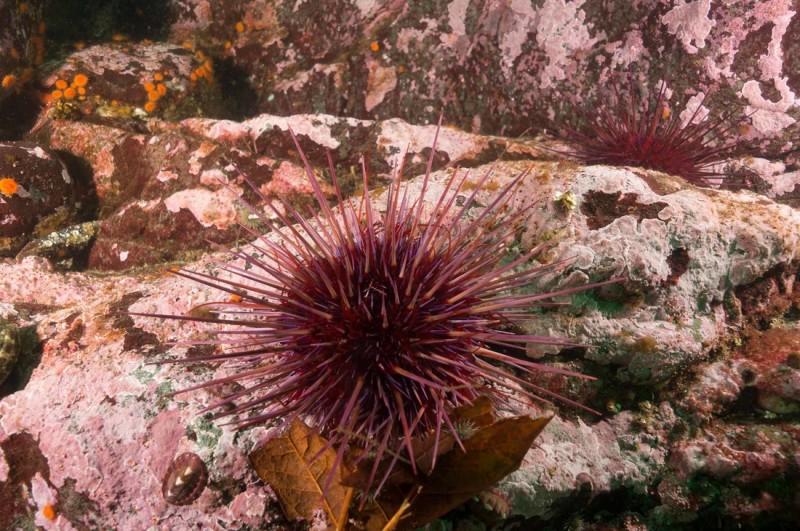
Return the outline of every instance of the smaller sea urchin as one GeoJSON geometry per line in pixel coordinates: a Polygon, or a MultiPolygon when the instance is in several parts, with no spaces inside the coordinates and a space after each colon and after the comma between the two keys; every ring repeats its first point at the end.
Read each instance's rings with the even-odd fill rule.
{"type": "Polygon", "coordinates": [[[681,113],[671,110],[667,101],[667,83],[663,81],[655,99],[640,98],[638,88],[633,85],[623,94],[616,83],[611,82],[611,96],[599,99],[582,107],[572,106],[579,119],[576,127],[560,124],[555,128],[559,137],[572,147],[565,153],[585,164],[605,164],[617,166],[633,166],[651,169],[682,177],[693,184],[704,185],[746,186],[747,174],[727,172],[725,166],[740,151],[741,143],[731,139],[732,135],[742,124],[743,119],[736,119],[739,109],[733,109],[714,121],[701,115],[705,96],[697,105],[695,109],[685,121],[680,118],[681,113]]]}
{"type": "MultiPolygon", "coordinates": [[[[364,194],[359,202],[343,200],[329,159],[338,212],[331,208],[305,155],[300,151],[319,211],[307,219],[285,201],[271,212],[284,224],[279,227],[241,199],[242,203],[281,239],[268,238],[243,225],[256,239],[250,248],[229,251],[237,260],[220,264],[221,275],[179,269],[176,274],[231,294],[231,300],[213,304],[212,316],[157,316],[226,325],[217,339],[192,343],[229,346],[229,352],[177,361],[228,361],[240,363],[235,373],[185,390],[240,385],[207,409],[218,410],[217,417],[232,416],[239,427],[276,421],[283,427],[300,417],[337,448],[336,468],[349,448],[357,457],[375,456],[370,486],[383,456],[405,454],[414,468],[413,440],[432,435],[437,443],[445,429],[461,444],[448,412],[483,395],[511,407],[525,398],[541,400],[543,396],[578,404],[537,386],[513,371],[551,371],[580,376],[502,353],[499,348],[524,350],[525,343],[573,344],[562,339],[501,331],[500,326],[530,307],[552,297],[566,295],[619,279],[542,294],[514,294],[513,290],[529,285],[535,278],[564,268],[564,261],[526,269],[527,262],[541,250],[537,248],[505,264],[501,260],[527,210],[506,214],[508,203],[527,172],[523,172],[482,208],[477,200],[490,175],[486,173],[466,192],[469,173],[453,171],[440,198],[425,202],[430,191],[434,145],[418,198],[401,184],[402,167],[398,168],[388,189],[385,213],[376,208],[362,161],[364,194]]],[[[261,195],[268,208],[273,203],[261,195]]]]}

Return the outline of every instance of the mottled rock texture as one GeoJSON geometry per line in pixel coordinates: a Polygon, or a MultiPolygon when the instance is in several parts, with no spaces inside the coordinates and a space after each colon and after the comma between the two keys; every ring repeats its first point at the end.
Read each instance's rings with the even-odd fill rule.
{"type": "Polygon", "coordinates": [[[36,128],[44,127],[50,119],[69,118],[136,129],[146,118],[155,117],[173,120],[194,116],[218,116],[222,113],[220,88],[214,76],[213,62],[202,53],[173,44],[120,42],[94,45],[73,53],[53,72],[41,81],[49,90],[48,97],[49,103],[36,128]],[[74,79],[76,75],[86,76],[81,94],[70,93],[58,84],[74,79]]]}
{"type": "MultiPolygon", "coordinates": [[[[512,2],[399,2],[395,0],[327,2],[321,10],[314,2],[173,0],[162,5],[143,5],[127,24],[119,23],[119,42],[98,44],[76,52],[61,69],[41,77],[42,89],[49,90],[58,75],[86,69],[93,79],[90,92],[104,101],[90,113],[108,120],[121,112],[106,106],[113,100],[140,112],[148,102],[145,86],[156,72],[166,72],[165,95],[148,114],[173,119],[195,114],[240,119],[262,113],[276,114],[320,113],[374,120],[401,118],[411,123],[432,123],[443,112],[450,123],[471,132],[506,135],[536,134],[558,122],[575,118],[571,103],[582,105],[600,99],[612,80],[653,93],[666,79],[669,103],[687,119],[698,107],[712,119],[730,111],[747,126],[733,133],[748,145],[748,155],[763,158],[762,172],[771,177],[797,171],[798,112],[798,8],[791,0],[748,0],[737,2],[702,0],[649,1],[543,0],[512,2]],[[195,72],[207,63],[211,76],[195,72]]],[[[11,25],[40,19],[8,9],[11,25]]],[[[112,34],[113,26],[93,29],[90,38],[112,34]]],[[[78,37],[56,26],[53,38],[78,37]]],[[[96,24],[123,18],[96,16],[96,24]]]]}
{"type": "MultiPolygon", "coordinates": [[[[214,337],[204,325],[128,316],[126,310],[182,314],[221,295],[165,272],[174,263],[212,274],[227,256],[211,246],[248,243],[236,222],[253,222],[230,194],[239,192],[259,210],[280,194],[302,210],[313,202],[288,130],[293,129],[315,169],[324,177],[329,149],[346,195],[358,196],[362,154],[376,188],[385,182],[392,167],[403,161],[408,179],[424,171],[439,114],[445,117],[433,166],[435,190],[456,164],[479,175],[495,162],[491,181],[499,187],[524,168],[531,170],[512,208],[534,205],[509,259],[548,238],[555,243],[539,260],[573,259],[565,274],[544,278],[530,289],[551,289],[624,275],[625,284],[580,295],[523,323],[530,333],[568,337],[593,347],[529,348],[531,358],[596,377],[595,382],[537,374],[537,384],[600,410],[599,417],[561,407],[518,471],[502,481],[500,500],[510,500],[508,525],[562,529],[794,528],[798,526],[800,375],[797,289],[800,223],[799,154],[800,8],[793,0],[543,0],[415,2],[392,0],[279,1],[185,0],[92,3],[0,1],[0,140],[26,140],[31,160],[12,180],[27,193],[43,152],[56,182],[66,167],[82,207],[71,230],[96,238],[76,271],[62,271],[58,249],[40,256],[0,258],[0,320],[19,329],[19,357],[0,391],[0,528],[89,529],[288,529],[272,492],[250,469],[246,454],[271,432],[263,425],[237,433],[199,414],[215,397],[205,390],[169,397],[171,392],[230,373],[231,367],[202,363],[156,365],[152,362],[208,353],[216,347],[175,346],[176,341],[214,337]],[[698,107],[712,119],[728,112],[742,123],[729,134],[743,142],[743,161],[761,177],[759,189],[739,192],[696,188],[677,178],[634,168],[581,167],[542,150],[545,130],[602,100],[612,82],[650,93],[666,80],[670,105],[686,120],[698,107]],[[173,459],[189,451],[208,466],[208,486],[191,506],[171,506],[162,498],[162,483],[173,459]],[[250,191],[243,174],[265,195],[250,191]]],[[[449,518],[465,526],[489,527],[496,517],[469,504],[449,518]]],[[[1,207],[24,197],[0,193],[1,207]]]]}
{"type": "Polygon", "coordinates": [[[797,60],[800,35],[797,5],[790,0],[749,0],[734,2],[703,0],[650,1],[546,0],[511,2],[462,1],[405,3],[394,0],[327,2],[322,10],[313,2],[209,2],[202,0],[176,0],[178,20],[171,27],[175,40],[200,33],[224,50],[234,65],[244,70],[255,92],[258,111],[280,114],[313,111],[376,119],[400,117],[414,123],[432,122],[441,111],[462,129],[513,136],[548,125],[546,117],[560,116],[562,99],[587,101],[618,72],[632,72],[632,82],[652,88],[668,78],[674,101],[697,101],[704,95],[711,95],[707,104],[715,115],[735,104],[753,127],[746,137],[771,156],[793,152],[798,140],[797,94],[800,89],[797,60]]]}
{"type": "MultiPolygon", "coordinates": [[[[792,418],[800,394],[797,361],[786,360],[796,333],[771,333],[738,349],[732,339],[794,306],[791,285],[799,253],[800,213],[747,192],[710,191],[688,186],[678,179],[636,171],[545,162],[500,162],[494,166],[492,180],[501,186],[526,167],[532,169],[514,204],[517,209],[534,202],[515,254],[559,230],[560,240],[541,260],[575,257],[566,273],[542,279],[539,290],[624,275],[630,278],[622,290],[600,290],[573,298],[570,306],[549,310],[523,324],[530,332],[575,338],[598,348],[570,350],[532,349],[529,354],[556,365],[597,376],[596,383],[543,377],[537,383],[604,412],[600,417],[562,408],[519,469],[500,485],[512,502],[512,517],[561,522],[579,508],[590,516],[607,509],[609,500],[623,495],[637,503],[612,513],[613,518],[639,518],[661,529],[683,522],[702,522],[708,510],[727,522],[759,522],[790,517],[797,501],[785,493],[794,471],[798,445],[792,418]],[[695,486],[709,474],[727,488],[698,494],[695,486]],[[750,294],[759,288],[769,293],[755,306],[750,294]],[[731,461],[724,473],[710,459],[731,461]]],[[[0,401],[0,432],[6,471],[0,497],[16,506],[14,518],[31,519],[40,525],[114,525],[138,528],[153,525],[244,525],[264,529],[277,514],[271,492],[257,481],[247,465],[246,453],[269,432],[264,426],[236,432],[203,419],[197,412],[215,397],[205,390],[167,398],[166,393],[230,373],[230,367],[209,364],[151,365],[155,361],[208,352],[202,347],[171,346],[168,342],[211,337],[205,325],[127,316],[124,311],[183,314],[196,305],[221,298],[210,288],[161,273],[98,277],[84,273],[57,273],[41,257],[0,264],[5,316],[34,329],[43,343],[41,358],[26,386],[0,401]],[[170,507],[160,496],[162,477],[173,458],[185,451],[197,453],[209,466],[209,486],[192,507],[170,507]],[[18,453],[39,456],[32,469],[19,470],[18,453]],[[58,508],[55,524],[41,515],[48,503],[58,508]],[[25,496],[21,485],[38,485],[25,496]]],[[[213,274],[224,254],[205,257],[187,267],[213,274]]],[[[436,173],[428,195],[433,198],[450,169],[436,173]]],[[[427,128],[409,128],[409,144],[427,137],[427,128]]],[[[490,167],[474,168],[476,178],[490,167]]],[[[531,405],[532,415],[544,412],[531,405]]]]}
{"type": "Polygon", "coordinates": [[[18,139],[31,125],[38,107],[37,98],[31,93],[32,82],[36,76],[35,70],[45,62],[45,27],[42,16],[44,0],[36,0],[21,2],[13,0],[0,0],[0,140],[18,139]]]}
{"type": "MultiPolygon", "coordinates": [[[[50,120],[36,132],[37,139],[84,162],[85,177],[95,192],[100,231],[88,255],[88,266],[95,269],[116,270],[189,258],[208,248],[208,241],[230,245],[243,235],[236,222],[246,221],[247,211],[232,200],[236,191],[253,204],[263,205],[263,200],[245,183],[244,175],[270,199],[283,196],[302,209],[309,204],[310,187],[297,159],[290,156],[295,150],[287,130],[292,128],[308,151],[308,156],[321,168],[327,167],[326,150],[332,150],[345,192],[351,193],[361,186],[359,176],[352,173],[362,155],[368,158],[377,185],[401,159],[410,172],[421,172],[425,166],[436,126],[415,128],[400,119],[378,122],[341,118],[325,115],[284,117],[261,115],[242,122],[195,118],[174,122],[151,119],[141,132],[85,120],[50,120]]],[[[473,166],[492,159],[507,149],[513,157],[531,158],[538,151],[527,143],[475,135],[449,128],[442,131],[434,168],[457,164],[473,166]]]]}
{"type": "Polygon", "coordinates": [[[36,144],[25,142],[0,142],[0,256],[13,256],[35,235],[46,234],[52,226],[57,226],[71,215],[74,199],[74,183],[66,168],[53,151],[36,144]]]}

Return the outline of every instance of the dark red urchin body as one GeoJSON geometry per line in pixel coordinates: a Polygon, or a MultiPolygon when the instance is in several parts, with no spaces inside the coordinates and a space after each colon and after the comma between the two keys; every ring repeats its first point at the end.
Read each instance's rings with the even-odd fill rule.
{"type": "Polygon", "coordinates": [[[558,136],[573,148],[565,153],[585,164],[600,164],[641,167],[679,176],[694,184],[702,185],[747,186],[747,172],[732,173],[725,170],[726,163],[736,156],[741,147],[740,142],[731,140],[731,133],[742,125],[744,117],[735,119],[740,110],[735,109],[714,120],[705,120],[700,114],[705,97],[684,123],[679,116],[680,112],[671,111],[666,99],[667,84],[663,81],[655,99],[650,101],[637,97],[637,87],[631,86],[624,97],[616,83],[611,82],[612,96],[582,107],[574,107],[580,120],[576,127],[561,125],[556,127],[558,136]]]}
{"type": "Polygon", "coordinates": [[[417,200],[400,183],[401,168],[397,170],[388,191],[386,213],[379,213],[373,205],[364,169],[364,195],[358,206],[342,199],[336,178],[332,175],[339,213],[333,213],[309,164],[300,152],[320,210],[309,221],[284,201],[285,214],[272,208],[285,227],[280,227],[259,214],[260,220],[282,238],[281,245],[245,227],[257,238],[252,249],[229,251],[244,264],[220,263],[225,276],[180,270],[177,274],[232,294],[234,300],[214,304],[217,317],[167,316],[163,317],[230,325],[237,328],[218,331],[220,339],[195,343],[229,345],[233,351],[205,357],[192,357],[190,362],[234,360],[243,363],[237,373],[181,391],[238,383],[245,387],[207,409],[224,409],[215,416],[252,414],[234,421],[240,427],[277,420],[283,427],[299,416],[336,446],[339,463],[347,446],[363,446],[362,457],[375,450],[375,470],[383,457],[403,448],[413,457],[411,439],[431,434],[438,440],[443,429],[456,433],[447,411],[483,395],[510,406],[524,397],[541,400],[541,394],[577,405],[497,366],[499,362],[523,371],[543,370],[581,376],[503,354],[490,345],[522,347],[529,342],[571,345],[567,340],[499,331],[499,325],[540,301],[619,280],[534,295],[516,295],[509,292],[565,265],[561,262],[519,271],[540,249],[501,266],[500,260],[526,210],[505,217],[504,210],[526,171],[500,192],[483,211],[474,201],[490,175],[486,174],[458,205],[458,194],[469,174],[453,173],[431,211],[425,215],[423,199],[428,191],[433,152],[417,200]]]}

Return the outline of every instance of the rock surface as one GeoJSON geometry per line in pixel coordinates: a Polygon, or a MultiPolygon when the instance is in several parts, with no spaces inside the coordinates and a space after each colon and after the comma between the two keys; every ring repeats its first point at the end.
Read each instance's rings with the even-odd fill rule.
{"type": "MultiPolygon", "coordinates": [[[[498,162],[491,178],[501,185],[524,169],[532,168],[516,204],[534,203],[521,244],[525,248],[561,227],[565,233],[544,259],[576,257],[565,274],[542,280],[540,290],[627,274],[625,292],[600,292],[573,299],[573,305],[525,323],[530,332],[567,336],[599,347],[571,355],[571,361],[546,350],[531,351],[551,363],[597,376],[598,382],[576,387],[577,382],[551,378],[538,383],[606,412],[599,417],[563,409],[530,451],[524,465],[500,485],[513,501],[511,515],[558,520],[575,509],[576,498],[589,511],[608,496],[625,495],[649,500],[653,510],[643,516],[658,527],[695,520],[713,504],[723,503],[720,518],[744,522],[786,512],[797,502],[780,493],[780,473],[793,474],[799,441],[791,420],[800,398],[800,368],[788,358],[795,332],[766,332],[758,347],[731,348],[731,337],[776,311],[752,306],[746,291],[769,281],[778,268],[793,268],[799,256],[800,213],[753,194],[699,189],[662,175],[599,167],[583,168],[551,162],[498,162]],[[685,485],[708,474],[734,485],[733,490],[699,497],[685,485]],[[574,209],[559,200],[567,190],[574,196],[574,209]],[[750,389],[758,393],[757,402],[743,401],[750,389]],[[767,489],[769,500],[753,495],[754,489],[767,489]],[[675,249],[685,249],[689,256],[677,261],[675,249]],[[603,218],[597,215],[597,201],[604,201],[603,218]]],[[[196,305],[220,298],[212,289],[159,272],[108,276],[54,271],[41,257],[0,264],[5,317],[34,328],[44,347],[27,385],[0,401],[0,442],[5,461],[1,497],[42,526],[123,525],[129,527],[245,524],[258,529],[281,524],[271,492],[256,480],[245,456],[268,432],[263,426],[236,432],[203,419],[197,412],[215,398],[205,391],[166,397],[170,392],[229,373],[230,367],[205,364],[152,365],[156,361],[200,354],[202,347],[169,346],[169,342],[208,337],[205,325],[126,316],[125,311],[183,314],[196,305]],[[173,458],[184,451],[197,453],[209,467],[210,486],[193,506],[171,507],[160,497],[161,479],[173,458]],[[30,469],[15,469],[20,454],[39,456],[30,469]],[[58,507],[57,519],[48,522],[41,511],[48,504],[58,507]],[[26,499],[21,484],[36,486],[26,499]]],[[[218,254],[187,265],[189,269],[213,272],[218,254]]],[[[436,172],[429,199],[450,170],[436,172]]],[[[791,289],[785,283],[774,286],[774,300],[791,289]]],[[[410,127],[409,141],[427,130],[410,127]]],[[[476,176],[489,169],[484,166],[473,170],[476,176]]]]}
{"type": "Polygon", "coordinates": [[[800,260],[800,150],[800,10],[793,0],[671,1],[568,0],[423,2],[334,0],[323,9],[308,1],[183,0],[94,3],[0,1],[0,228],[11,258],[0,258],[0,324],[18,329],[19,355],[0,390],[0,529],[292,529],[303,524],[285,521],[272,490],[252,472],[246,455],[272,431],[263,425],[236,433],[199,413],[216,398],[209,392],[169,393],[230,373],[231,367],[205,363],[159,364],[155,362],[206,354],[209,349],[173,345],[178,341],[211,337],[207,326],[126,315],[126,311],[182,314],[221,295],[165,271],[175,263],[211,274],[227,256],[209,244],[247,245],[238,224],[253,222],[230,194],[235,191],[260,210],[280,195],[301,210],[313,203],[289,129],[295,132],[314,169],[326,175],[329,149],[346,196],[358,196],[362,155],[376,190],[400,162],[409,180],[424,172],[438,119],[444,113],[429,200],[455,165],[479,175],[494,164],[490,183],[499,187],[521,171],[530,170],[513,208],[534,204],[510,258],[548,238],[556,242],[539,260],[573,259],[566,271],[529,288],[548,290],[624,275],[625,284],[578,295],[522,324],[530,333],[567,337],[593,348],[530,347],[531,358],[596,377],[592,382],[543,372],[535,383],[601,412],[530,406],[530,414],[557,414],[516,471],[498,485],[506,521],[471,502],[447,517],[467,529],[498,525],[562,529],[791,528],[800,525],[800,426],[800,331],[796,282],[800,260]],[[736,192],[690,186],[680,179],[634,168],[580,167],[555,155],[541,133],[601,98],[612,80],[651,93],[666,79],[670,106],[687,118],[697,107],[712,120],[732,109],[745,164],[761,178],[755,190],[736,192]],[[172,506],[162,497],[162,482],[174,458],[190,451],[208,467],[208,486],[192,505],[172,506]],[[11,207],[17,225],[5,223],[11,207]],[[244,174],[264,196],[250,190],[244,174]]]}
{"type": "Polygon", "coordinates": [[[39,108],[38,98],[34,89],[37,71],[45,61],[46,27],[42,15],[45,0],[33,0],[22,2],[8,1],[2,0],[0,4],[0,140],[19,140],[32,125],[39,108]]]}
{"type": "Polygon", "coordinates": [[[705,103],[716,113],[737,104],[753,126],[747,138],[757,141],[773,155],[790,153],[798,141],[798,56],[800,16],[792,0],[724,2],[708,0],[640,1],[547,0],[530,2],[417,2],[413,6],[396,0],[363,2],[335,1],[322,11],[311,2],[253,0],[244,8],[234,1],[176,0],[177,19],[170,28],[175,40],[201,34],[246,73],[257,95],[256,106],[261,113],[292,114],[311,108],[321,112],[376,119],[399,117],[415,123],[431,123],[442,111],[464,130],[513,136],[547,126],[546,117],[562,110],[561,100],[572,97],[582,102],[596,95],[616,71],[634,70],[651,87],[667,76],[678,100],[699,102],[702,95],[718,95],[705,103]]]}
{"type": "MultiPolygon", "coordinates": [[[[103,270],[118,270],[191,258],[208,247],[208,241],[232,245],[242,234],[236,223],[245,219],[246,211],[235,203],[232,192],[242,194],[249,203],[262,207],[264,202],[245,182],[243,174],[271,201],[282,195],[298,207],[307,206],[310,189],[300,164],[289,156],[295,149],[288,132],[291,128],[307,148],[310,159],[322,168],[327,167],[326,149],[333,153],[347,193],[360,186],[360,179],[351,175],[362,155],[368,156],[378,184],[401,159],[411,173],[424,170],[436,126],[416,128],[399,119],[377,122],[340,118],[327,115],[285,117],[261,115],[242,122],[197,118],[174,122],[150,119],[145,130],[136,133],[113,125],[83,121],[53,120],[42,126],[35,136],[42,142],[85,161],[84,178],[95,192],[100,231],[87,257],[88,267],[103,270]],[[375,146],[367,153],[358,151],[362,146],[375,146]]],[[[434,168],[457,164],[473,166],[492,159],[507,149],[519,157],[530,157],[539,151],[524,142],[475,135],[448,128],[440,132],[440,148],[434,168]]]]}
{"type": "Polygon", "coordinates": [[[47,234],[51,230],[70,218],[74,204],[74,183],[67,169],[53,151],[36,144],[27,142],[0,142],[0,256],[13,256],[35,235],[47,234]]]}

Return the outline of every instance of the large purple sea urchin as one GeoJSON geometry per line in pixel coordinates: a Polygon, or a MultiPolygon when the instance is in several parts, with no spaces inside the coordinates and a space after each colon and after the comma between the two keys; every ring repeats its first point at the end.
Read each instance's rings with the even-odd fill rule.
{"type": "Polygon", "coordinates": [[[256,239],[251,248],[229,251],[237,260],[220,264],[222,275],[182,270],[175,273],[231,294],[232,300],[213,304],[211,316],[158,316],[230,326],[216,332],[220,338],[196,343],[228,345],[230,351],[185,361],[234,361],[241,364],[233,374],[185,390],[241,384],[207,409],[220,411],[215,416],[235,416],[234,423],[241,426],[270,422],[286,425],[296,418],[303,419],[337,449],[337,467],[347,449],[375,457],[376,468],[382,457],[406,452],[413,467],[412,439],[433,435],[437,442],[444,429],[459,438],[447,412],[484,394],[511,408],[526,399],[554,398],[578,405],[532,383],[514,371],[554,371],[579,376],[502,353],[500,347],[523,349],[528,342],[570,345],[568,340],[500,331],[500,325],[545,300],[617,280],[541,294],[514,294],[514,290],[528,285],[536,278],[564,267],[563,261],[526,269],[526,265],[541,249],[535,249],[505,264],[503,257],[527,211],[506,212],[510,201],[526,172],[498,192],[485,208],[477,200],[490,174],[471,182],[468,172],[454,171],[445,183],[443,195],[429,202],[433,152],[417,198],[401,183],[402,167],[396,169],[386,196],[385,213],[376,208],[364,171],[364,194],[360,201],[343,200],[331,162],[331,175],[339,211],[328,206],[321,186],[301,150],[301,156],[320,211],[307,219],[286,202],[271,211],[284,226],[272,222],[240,199],[280,239],[264,237],[244,226],[256,239]]]}
{"type": "Polygon", "coordinates": [[[565,153],[585,164],[601,164],[642,167],[680,176],[694,184],[704,185],[747,186],[748,173],[727,171],[726,165],[741,150],[741,143],[731,138],[743,125],[744,116],[737,119],[740,109],[732,109],[714,121],[702,115],[704,97],[696,106],[689,116],[682,119],[679,112],[671,110],[667,101],[667,83],[663,81],[656,96],[639,98],[640,89],[632,83],[624,94],[612,80],[609,94],[583,106],[572,106],[579,119],[575,127],[562,124],[556,126],[557,135],[572,147],[565,153]]]}

